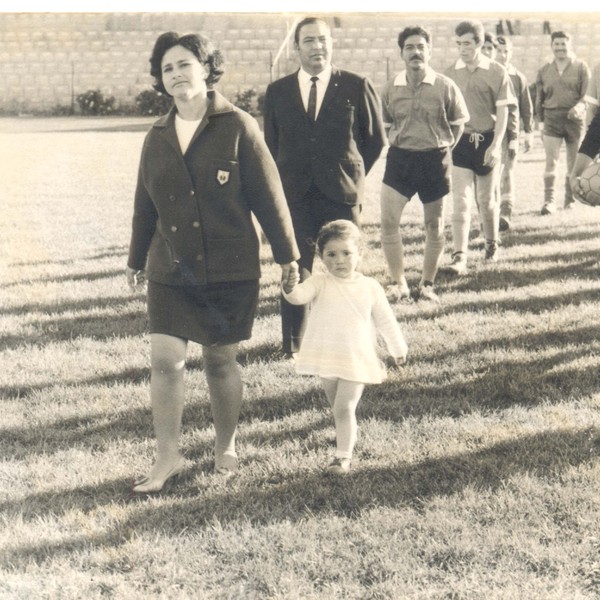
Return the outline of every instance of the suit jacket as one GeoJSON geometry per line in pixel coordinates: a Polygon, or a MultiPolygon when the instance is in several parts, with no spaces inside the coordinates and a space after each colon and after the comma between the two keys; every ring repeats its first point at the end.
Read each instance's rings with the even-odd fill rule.
{"type": "Polygon", "coordinates": [[[331,201],[353,205],[360,204],[365,177],[379,156],[385,143],[385,135],[381,115],[381,102],[371,83],[365,77],[333,67],[330,81],[326,90],[318,116],[314,122],[309,119],[303,105],[296,72],[271,83],[267,88],[264,107],[264,129],[266,142],[277,164],[288,203],[300,202],[313,181],[331,201]]]}
{"type": "Polygon", "coordinates": [[[140,164],[135,198],[128,266],[134,269],[145,269],[149,280],[169,285],[200,284],[256,279],[260,277],[259,241],[251,214],[255,215],[270,242],[275,261],[281,264],[296,260],[299,256],[288,206],[286,202],[277,169],[264,141],[257,123],[250,115],[236,108],[216,91],[209,93],[210,106],[184,155],[181,151],[175,127],[175,108],[155,122],[145,138],[140,164]]]}

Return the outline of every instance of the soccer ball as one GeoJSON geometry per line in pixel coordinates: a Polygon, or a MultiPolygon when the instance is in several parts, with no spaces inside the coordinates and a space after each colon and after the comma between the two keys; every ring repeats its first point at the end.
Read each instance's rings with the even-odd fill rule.
{"type": "Polygon", "coordinates": [[[580,185],[583,192],[581,201],[591,206],[600,206],[600,161],[597,161],[590,164],[582,173],[580,177],[580,185]]]}

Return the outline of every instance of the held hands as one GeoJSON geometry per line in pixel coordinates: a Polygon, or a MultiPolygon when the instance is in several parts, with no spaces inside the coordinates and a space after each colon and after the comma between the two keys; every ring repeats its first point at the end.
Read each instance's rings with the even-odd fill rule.
{"type": "Polygon", "coordinates": [[[299,270],[298,266],[296,262],[281,265],[282,271],[282,276],[281,278],[283,290],[287,293],[290,293],[298,284],[300,280],[299,270]]]}
{"type": "Polygon", "coordinates": [[[144,270],[136,270],[126,266],[126,272],[127,282],[132,292],[134,292],[142,290],[144,286],[146,281],[145,272],[144,270]]]}

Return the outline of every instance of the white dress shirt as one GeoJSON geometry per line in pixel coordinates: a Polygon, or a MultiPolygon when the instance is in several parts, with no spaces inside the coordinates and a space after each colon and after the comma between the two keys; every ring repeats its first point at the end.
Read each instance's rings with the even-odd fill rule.
{"type": "MultiPolygon", "coordinates": [[[[316,82],[317,93],[315,118],[318,116],[325,93],[331,77],[332,69],[331,65],[329,65],[317,75],[318,79],[316,82]]],[[[298,73],[298,78],[301,95],[304,108],[307,110],[308,106],[308,101],[310,89],[312,85],[311,75],[302,69],[300,69],[298,73]]]]}

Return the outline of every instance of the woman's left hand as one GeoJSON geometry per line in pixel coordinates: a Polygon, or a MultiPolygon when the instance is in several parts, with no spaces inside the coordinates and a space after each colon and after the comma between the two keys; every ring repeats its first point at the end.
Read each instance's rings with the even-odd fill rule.
{"type": "Polygon", "coordinates": [[[126,272],[127,282],[131,290],[135,292],[141,290],[144,286],[146,281],[145,272],[144,270],[136,270],[126,266],[126,272]]]}

